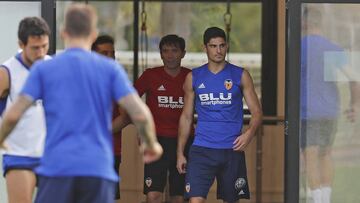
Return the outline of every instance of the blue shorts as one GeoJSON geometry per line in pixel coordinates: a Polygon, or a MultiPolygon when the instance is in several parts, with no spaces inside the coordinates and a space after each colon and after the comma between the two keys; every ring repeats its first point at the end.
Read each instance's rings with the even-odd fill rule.
{"type": "Polygon", "coordinates": [[[36,158],[23,156],[9,155],[5,154],[4,156],[3,154],[3,176],[5,177],[7,172],[10,170],[16,169],[29,170],[33,171],[40,163],[40,158],[36,158]]]}
{"type": "Polygon", "coordinates": [[[250,197],[246,169],[245,156],[245,152],[236,152],[231,149],[214,149],[192,145],[190,149],[189,156],[189,161],[187,167],[185,190],[185,198],[198,197],[206,198],[210,188],[216,177],[217,183],[217,198],[227,202],[234,202],[240,199],[249,199],[250,197]]]}
{"type": "Polygon", "coordinates": [[[36,196],[35,203],[101,203],[114,203],[115,183],[116,182],[105,179],[96,177],[77,176],[75,177],[49,177],[38,175],[38,191],[36,196]]]}

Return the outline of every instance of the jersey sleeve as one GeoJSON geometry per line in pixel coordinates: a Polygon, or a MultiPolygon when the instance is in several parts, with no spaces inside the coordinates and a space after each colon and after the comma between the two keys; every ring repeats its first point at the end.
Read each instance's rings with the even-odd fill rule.
{"type": "Polygon", "coordinates": [[[147,91],[149,87],[148,78],[148,73],[150,72],[146,71],[135,81],[134,86],[140,96],[141,97],[146,91],[147,93],[147,91]]]}
{"type": "Polygon", "coordinates": [[[26,96],[32,100],[33,101],[40,99],[42,99],[42,89],[43,91],[42,85],[41,68],[41,67],[35,64],[30,70],[30,73],[24,85],[20,94],[26,96]]]}
{"type": "Polygon", "coordinates": [[[129,95],[127,94],[135,93],[135,90],[131,84],[122,66],[117,64],[116,64],[114,69],[114,75],[112,83],[112,87],[113,93],[112,91],[113,98],[115,101],[119,101],[122,97],[129,95]]]}

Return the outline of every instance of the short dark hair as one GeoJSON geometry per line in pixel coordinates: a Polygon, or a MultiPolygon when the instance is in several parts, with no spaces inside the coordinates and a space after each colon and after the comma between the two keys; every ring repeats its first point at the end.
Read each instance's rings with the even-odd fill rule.
{"type": "Polygon", "coordinates": [[[27,44],[29,36],[40,36],[45,35],[49,36],[50,34],[50,29],[48,25],[45,20],[39,17],[26,17],[20,21],[18,29],[18,39],[25,45],[27,44]]]}
{"type": "Polygon", "coordinates": [[[223,29],[216,27],[209,27],[211,28],[207,28],[204,33],[203,38],[203,42],[205,46],[212,38],[222,37],[220,38],[223,38],[226,42],[226,35],[223,29]]]}
{"type": "Polygon", "coordinates": [[[321,11],[316,8],[310,7],[305,7],[305,9],[303,9],[303,17],[302,15],[303,20],[302,20],[308,27],[313,28],[320,28],[321,30],[322,22],[322,15],[321,11]]]}
{"type": "Polygon", "coordinates": [[[161,52],[161,50],[164,45],[172,45],[179,48],[183,51],[185,51],[185,40],[177,35],[173,34],[169,34],[161,38],[161,40],[159,44],[159,48],[161,52]]]}
{"type": "Polygon", "coordinates": [[[64,28],[68,35],[72,37],[86,37],[90,35],[92,31],[96,28],[97,19],[97,15],[95,9],[90,5],[83,4],[77,3],[73,3],[67,10],[65,16],[65,26],[64,28]]]}
{"type": "Polygon", "coordinates": [[[97,51],[97,46],[101,44],[109,43],[113,45],[114,45],[114,41],[113,37],[112,37],[108,35],[100,35],[100,37],[99,35],[93,43],[91,47],[91,50],[95,51],[96,49],[97,51]]]}

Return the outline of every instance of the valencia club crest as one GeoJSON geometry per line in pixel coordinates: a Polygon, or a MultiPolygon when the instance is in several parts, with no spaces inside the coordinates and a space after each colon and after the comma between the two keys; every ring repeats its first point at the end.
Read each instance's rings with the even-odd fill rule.
{"type": "Polygon", "coordinates": [[[152,184],[152,179],[149,177],[145,179],[145,183],[147,187],[150,187],[152,184]]]}
{"type": "Polygon", "coordinates": [[[224,85],[227,90],[230,90],[232,88],[233,84],[232,80],[231,79],[227,79],[224,81],[224,85]]]}

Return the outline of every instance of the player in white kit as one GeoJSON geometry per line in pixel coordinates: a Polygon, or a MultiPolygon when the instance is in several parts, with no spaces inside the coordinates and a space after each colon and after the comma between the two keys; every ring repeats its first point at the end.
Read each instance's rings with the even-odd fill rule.
{"type": "MultiPolygon", "coordinates": [[[[36,182],[36,176],[32,170],[39,165],[41,155],[42,155],[45,136],[45,122],[44,113],[41,101],[37,101],[33,106],[29,108],[25,115],[19,122],[15,129],[5,141],[5,146],[6,150],[3,154],[3,173],[6,180],[8,199],[9,203],[28,203],[32,202],[32,197],[36,182]]],[[[42,19],[38,17],[26,17],[19,22],[18,35],[18,43],[22,51],[18,53],[0,65],[0,117],[5,109],[9,108],[18,96],[29,74],[29,70],[35,61],[44,59],[50,57],[46,55],[48,51],[50,30],[46,22],[42,19]]],[[[0,137],[1,142],[4,138],[0,137]]]]}

